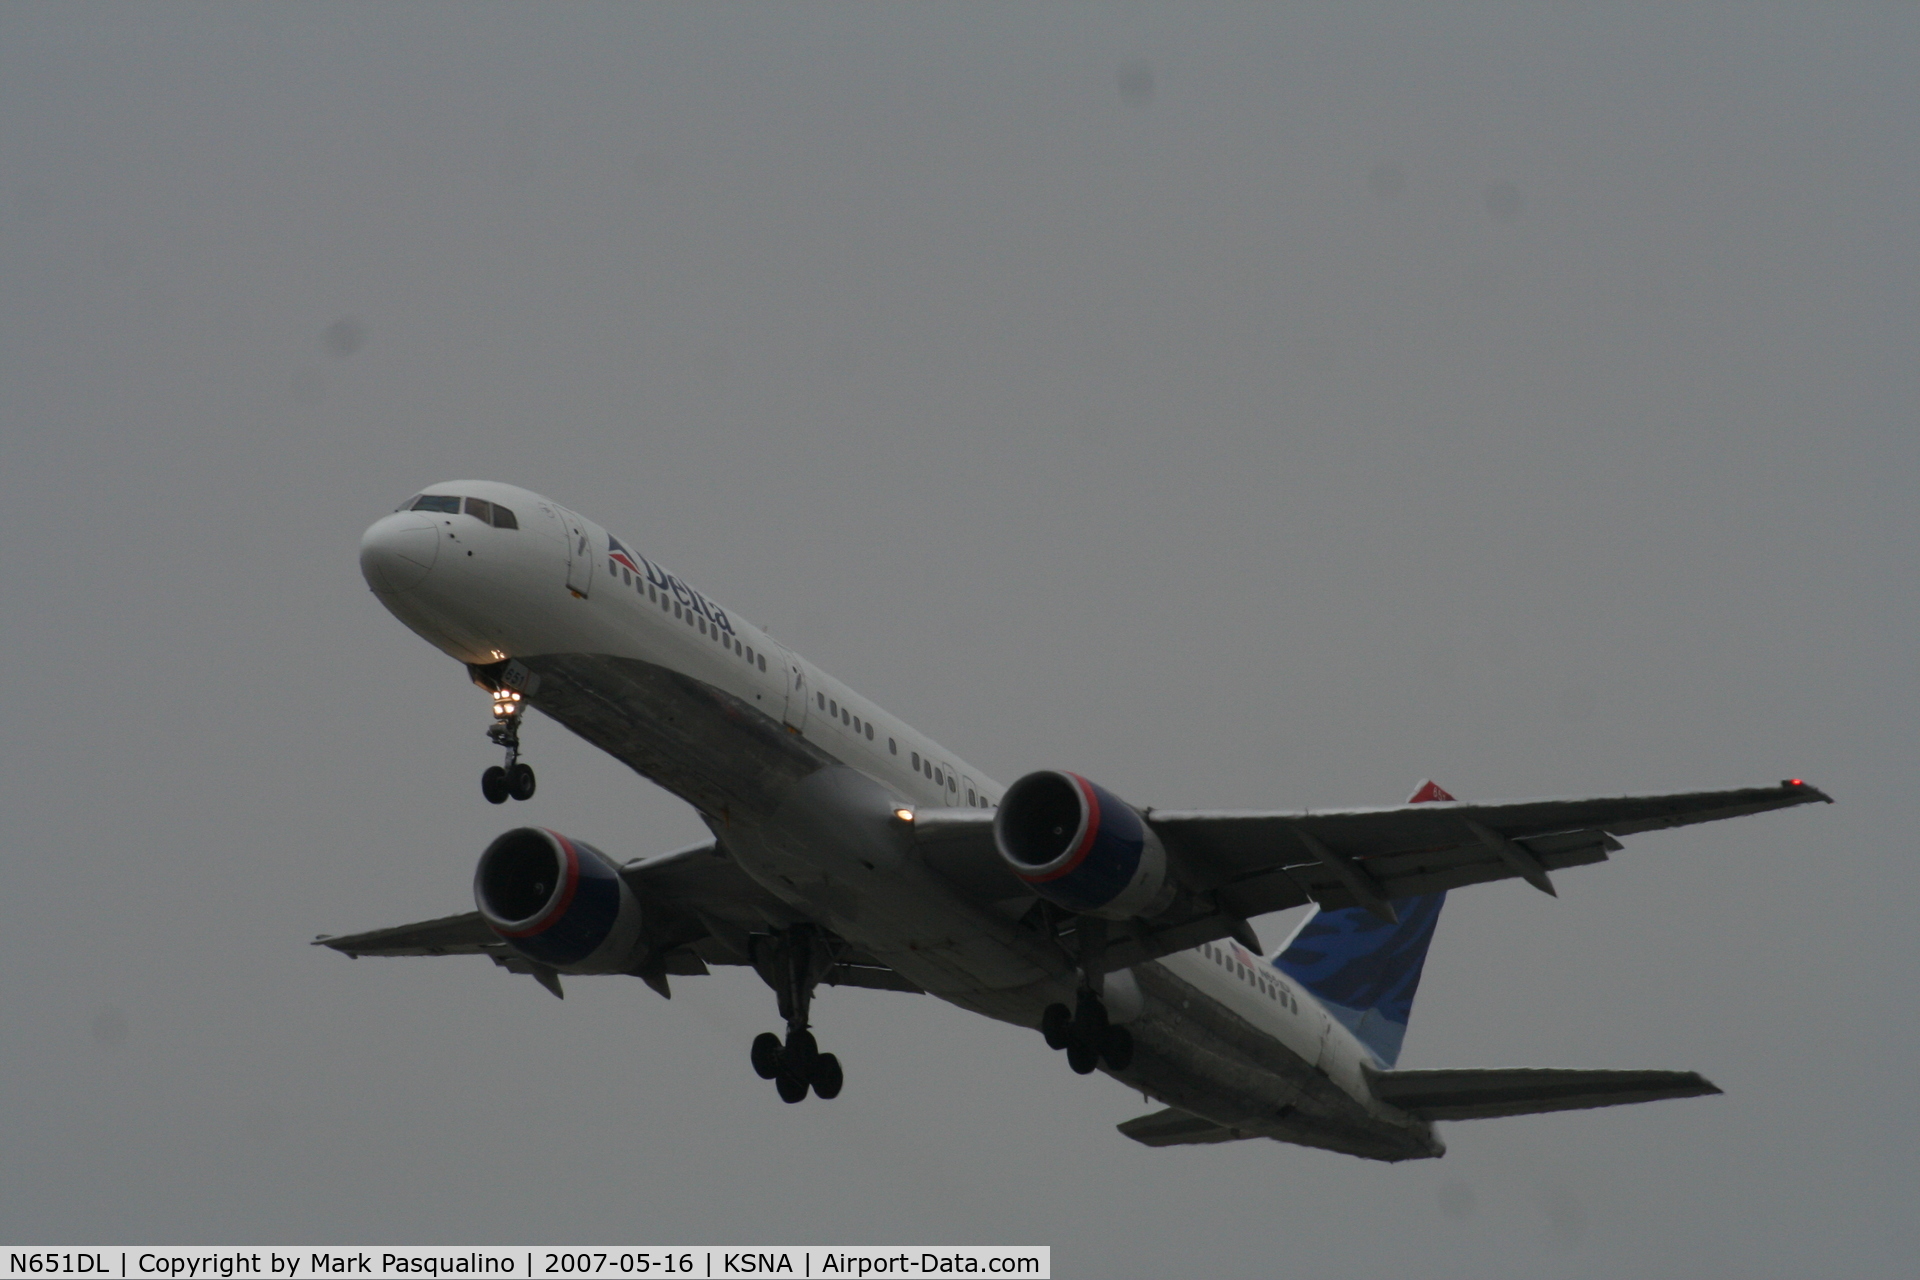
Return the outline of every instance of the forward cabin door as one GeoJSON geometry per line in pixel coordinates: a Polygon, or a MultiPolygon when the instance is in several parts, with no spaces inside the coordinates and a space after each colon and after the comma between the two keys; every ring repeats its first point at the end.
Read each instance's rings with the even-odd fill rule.
{"type": "Polygon", "coordinates": [[[804,729],[811,692],[804,668],[795,655],[776,643],[779,660],[784,666],[786,690],[784,716],[784,724],[797,732],[804,729]]]}
{"type": "Polygon", "coordinates": [[[584,598],[588,593],[596,552],[590,545],[586,522],[578,515],[564,508],[555,507],[555,511],[562,524],[566,539],[568,556],[567,587],[584,598]]]}
{"type": "Polygon", "coordinates": [[[587,596],[592,570],[593,551],[588,545],[585,522],[577,515],[554,504],[540,502],[539,507],[550,527],[561,539],[566,555],[566,583],[569,589],[583,597],[587,596]]]}

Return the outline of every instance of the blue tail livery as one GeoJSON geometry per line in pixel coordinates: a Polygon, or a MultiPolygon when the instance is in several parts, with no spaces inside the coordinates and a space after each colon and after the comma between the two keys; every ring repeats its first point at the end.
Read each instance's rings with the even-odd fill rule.
{"type": "MultiPolygon", "coordinates": [[[[1403,898],[1391,903],[1397,922],[1387,922],[1365,907],[1322,912],[1310,919],[1273,964],[1304,987],[1373,1054],[1380,1066],[1391,1068],[1399,1056],[1427,952],[1446,894],[1442,893],[1403,898]]],[[[1452,802],[1457,799],[1429,779],[1412,794],[1409,803],[1452,802]]]]}
{"type": "Polygon", "coordinates": [[[1325,911],[1311,918],[1273,965],[1306,989],[1372,1053],[1382,1067],[1392,1067],[1400,1054],[1414,998],[1445,893],[1400,898],[1392,903],[1398,923],[1388,923],[1364,907],[1325,911]]]}

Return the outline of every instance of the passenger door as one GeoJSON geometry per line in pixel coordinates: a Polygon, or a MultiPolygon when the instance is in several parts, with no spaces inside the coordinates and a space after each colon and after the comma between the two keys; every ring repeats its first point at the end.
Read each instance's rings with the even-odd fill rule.
{"type": "Polygon", "coordinates": [[[804,669],[794,654],[776,643],[779,659],[784,664],[786,689],[784,723],[796,731],[803,730],[807,715],[809,701],[812,695],[804,669]]]}
{"type": "Polygon", "coordinates": [[[580,517],[564,508],[542,501],[538,505],[552,530],[561,540],[566,558],[566,583],[569,589],[584,597],[588,594],[588,586],[591,578],[593,551],[587,546],[586,525],[580,517]]]}
{"type": "Polygon", "coordinates": [[[596,549],[591,546],[587,523],[582,517],[564,508],[556,508],[565,533],[568,555],[567,587],[582,597],[588,596],[594,562],[597,557],[596,549]]]}

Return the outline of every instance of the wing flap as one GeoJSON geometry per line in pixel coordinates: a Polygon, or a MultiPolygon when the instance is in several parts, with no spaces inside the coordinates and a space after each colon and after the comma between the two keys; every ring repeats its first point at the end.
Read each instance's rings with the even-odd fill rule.
{"type": "Polygon", "coordinates": [[[1645,1070],[1582,1070],[1523,1068],[1386,1072],[1371,1077],[1375,1097],[1427,1120],[1455,1120],[1492,1118],[1614,1106],[1668,1099],[1714,1095],[1723,1091],[1695,1072],[1645,1070]]]}

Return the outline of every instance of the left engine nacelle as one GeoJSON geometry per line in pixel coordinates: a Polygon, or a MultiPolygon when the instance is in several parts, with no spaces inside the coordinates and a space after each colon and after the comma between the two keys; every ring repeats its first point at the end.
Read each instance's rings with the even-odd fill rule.
{"type": "Polygon", "coordinates": [[[474,899],[484,921],[522,956],[558,971],[575,974],[614,973],[630,970],[641,932],[640,904],[609,858],[590,845],[542,828],[521,828],[501,834],[481,855],[474,878],[474,899]]]}
{"type": "Polygon", "coordinates": [[[1071,911],[1117,920],[1156,915],[1174,896],[1163,845],[1138,812],[1114,795],[1077,774],[1043,770],[1020,778],[1005,793],[993,819],[995,842],[1004,861],[1035,893],[1071,911]]]}

